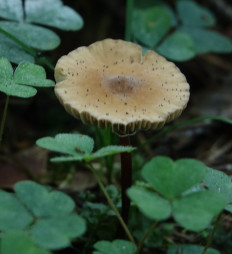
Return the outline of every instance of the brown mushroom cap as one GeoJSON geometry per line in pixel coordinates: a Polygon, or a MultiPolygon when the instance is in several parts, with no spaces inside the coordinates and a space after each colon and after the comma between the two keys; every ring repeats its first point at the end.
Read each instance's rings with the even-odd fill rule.
{"type": "Polygon", "coordinates": [[[105,40],[94,43],[87,47],[81,47],[60,58],[55,68],[55,79],[57,83],[55,87],[55,92],[59,100],[66,110],[75,117],[81,119],[85,124],[97,125],[104,128],[111,125],[113,129],[126,133],[141,129],[155,129],[160,128],[167,122],[172,120],[180,115],[182,111],[186,106],[189,99],[189,86],[185,77],[175,65],[153,51],[147,51],[143,57],[141,47],[136,44],[121,40],[105,39],[105,40]]]}

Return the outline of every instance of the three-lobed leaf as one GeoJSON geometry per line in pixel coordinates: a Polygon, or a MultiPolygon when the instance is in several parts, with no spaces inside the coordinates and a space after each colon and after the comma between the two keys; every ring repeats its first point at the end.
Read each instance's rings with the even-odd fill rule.
{"type": "Polygon", "coordinates": [[[175,198],[181,195],[185,191],[189,189],[201,181],[202,181],[205,175],[206,166],[199,161],[192,159],[181,159],[174,162],[168,157],[162,156],[158,156],[147,163],[143,166],[142,173],[143,177],[151,184],[153,188],[163,195],[165,197],[169,199],[175,198]]]}
{"type": "Polygon", "coordinates": [[[28,98],[34,96],[37,92],[37,90],[30,86],[34,86],[47,87],[54,86],[54,82],[46,79],[46,74],[44,69],[40,66],[27,62],[23,62],[19,64],[13,76],[13,69],[10,63],[7,59],[0,57],[0,91],[10,96],[16,96],[24,98],[28,98]]]}
{"type": "Polygon", "coordinates": [[[84,161],[89,162],[97,158],[99,158],[124,152],[130,152],[134,150],[134,148],[129,146],[107,146],[98,150],[98,151],[92,153],[93,149],[94,143],[93,139],[85,135],[79,134],[58,134],[54,137],[46,137],[38,139],[36,142],[37,145],[46,149],[65,154],[65,156],[53,157],[50,161],[56,162],[79,161],[84,161]]]}

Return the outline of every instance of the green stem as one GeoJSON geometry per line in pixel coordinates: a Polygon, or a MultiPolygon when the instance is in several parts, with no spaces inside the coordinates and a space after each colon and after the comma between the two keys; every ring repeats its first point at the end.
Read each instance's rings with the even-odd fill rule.
{"type": "Polygon", "coordinates": [[[94,168],[91,163],[89,163],[89,167],[91,171],[94,175],[98,183],[100,188],[105,196],[108,202],[108,203],[112,209],[115,213],[120,223],[124,229],[126,234],[127,234],[128,238],[131,242],[135,244],[135,241],[128,228],[121,216],[114,204],[107,192],[102,182],[95,169],[94,168]]]}
{"type": "Polygon", "coordinates": [[[148,229],[147,231],[139,243],[138,246],[136,253],[137,254],[139,254],[143,246],[145,241],[152,232],[157,225],[158,223],[158,221],[155,221],[148,229]]]}
{"type": "Polygon", "coordinates": [[[6,36],[10,39],[12,40],[22,47],[25,51],[34,57],[36,57],[36,51],[32,49],[26,45],[21,41],[16,38],[16,37],[4,30],[5,29],[0,28],[0,33],[4,34],[6,36]]]}
{"type": "Polygon", "coordinates": [[[222,213],[220,214],[219,214],[217,218],[212,231],[207,240],[207,243],[204,249],[202,254],[206,254],[207,251],[211,244],[215,233],[218,225],[220,221],[222,213]]]}
{"type": "Polygon", "coordinates": [[[11,96],[7,95],[4,108],[3,113],[3,114],[0,127],[0,145],[1,143],[4,130],[5,123],[6,119],[7,112],[9,101],[9,97],[11,96]]]}
{"type": "Polygon", "coordinates": [[[134,0],[127,0],[126,9],[126,23],[125,36],[125,40],[127,41],[131,41],[131,34],[132,26],[133,12],[134,0]]]}

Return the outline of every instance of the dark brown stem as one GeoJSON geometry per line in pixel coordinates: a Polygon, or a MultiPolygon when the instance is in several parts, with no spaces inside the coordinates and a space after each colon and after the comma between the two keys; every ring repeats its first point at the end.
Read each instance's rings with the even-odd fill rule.
{"type": "MultiPolygon", "coordinates": [[[[122,205],[122,217],[126,224],[128,221],[128,219],[130,207],[130,201],[126,194],[127,189],[131,186],[132,180],[132,162],[131,153],[125,152],[126,153],[121,153],[121,185],[122,205]]],[[[124,137],[120,137],[120,145],[125,146],[130,146],[130,137],[128,136],[122,136],[124,137]]]]}

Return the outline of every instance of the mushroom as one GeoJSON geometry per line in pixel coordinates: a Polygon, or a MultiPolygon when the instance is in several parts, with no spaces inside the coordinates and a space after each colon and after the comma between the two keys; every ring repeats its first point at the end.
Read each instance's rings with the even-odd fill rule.
{"type": "Polygon", "coordinates": [[[65,109],[75,117],[80,119],[86,124],[97,125],[102,128],[109,126],[115,131],[119,131],[126,134],[141,129],[154,129],[161,128],[165,123],[170,121],[179,116],[184,108],[185,108],[189,98],[189,86],[184,76],[175,65],[153,51],[147,51],[144,57],[142,54],[142,50],[140,46],[133,43],[120,40],[105,39],[105,40],[93,43],[88,47],[81,47],[60,58],[55,68],[55,79],[57,83],[55,88],[55,92],[60,102],[64,105],[65,109]]]}
{"type": "MultiPolygon", "coordinates": [[[[105,39],[106,40],[96,42],[87,47],[80,47],[66,55],[60,58],[55,68],[55,79],[57,83],[55,87],[55,93],[61,103],[70,114],[77,118],[81,119],[83,123],[94,125],[104,128],[111,126],[112,130],[124,135],[120,140],[122,145],[129,145],[129,138],[127,134],[143,129],[159,129],[166,123],[178,117],[186,106],[189,99],[189,86],[185,77],[175,65],[153,51],[147,51],[143,57],[142,53],[142,49],[139,45],[129,42],[121,40],[105,39]]],[[[121,174],[122,188],[122,217],[127,220],[129,209],[129,200],[126,195],[126,189],[130,186],[132,176],[131,155],[125,152],[121,157],[122,170],[121,174]]]]}

